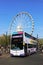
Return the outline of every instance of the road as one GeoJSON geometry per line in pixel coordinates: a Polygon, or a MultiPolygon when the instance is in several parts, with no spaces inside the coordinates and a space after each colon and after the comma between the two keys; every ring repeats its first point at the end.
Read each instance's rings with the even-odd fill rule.
{"type": "Polygon", "coordinates": [[[0,65],[43,65],[43,54],[39,53],[35,53],[37,54],[33,54],[29,56],[25,57],[10,57],[9,55],[1,57],[0,55],[0,65]]]}

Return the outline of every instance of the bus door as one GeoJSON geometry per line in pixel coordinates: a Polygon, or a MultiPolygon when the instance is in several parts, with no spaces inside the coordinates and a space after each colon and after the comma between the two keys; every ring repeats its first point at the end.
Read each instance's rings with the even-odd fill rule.
{"type": "Polygon", "coordinates": [[[27,55],[27,43],[26,45],[25,43],[24,48],[25,55],[27,55]]]}

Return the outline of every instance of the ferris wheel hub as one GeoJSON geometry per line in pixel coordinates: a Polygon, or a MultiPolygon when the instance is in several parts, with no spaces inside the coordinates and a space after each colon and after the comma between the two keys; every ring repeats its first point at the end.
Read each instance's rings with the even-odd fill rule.
{"type": "Polygon", "coordinates": [[[16,30],[17,32],[22,31],[23,31],[22,28],[22,26],[20,25],[18,25],[16,30]]]}

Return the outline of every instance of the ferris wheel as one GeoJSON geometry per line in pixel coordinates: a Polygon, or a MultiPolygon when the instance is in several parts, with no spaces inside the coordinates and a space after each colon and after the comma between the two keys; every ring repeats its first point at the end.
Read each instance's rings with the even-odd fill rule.
{"type": "Polygon", "coordinates": [[[29,14],[31,13],[25,12],[21,12],[19,13],[15,16],[13,18],[10,24],[9,30],[8,33],[11,34],[16,31],[24,31],[32,35],[34,30],[34,21],[31,15],[29,14]]]}

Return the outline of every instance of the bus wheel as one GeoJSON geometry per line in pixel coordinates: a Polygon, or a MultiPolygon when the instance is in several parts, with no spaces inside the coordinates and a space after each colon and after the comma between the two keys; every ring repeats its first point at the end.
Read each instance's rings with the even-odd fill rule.
{"type": "Polygon", "coordinates": [[[12,53],[11,55],[10,53],[10,57],[13,57],[12,53]]]}
{"type": "Polygon", "coordinates": [[[30,55],[30,49],[29,51],[29,57],[30,55]]]}

